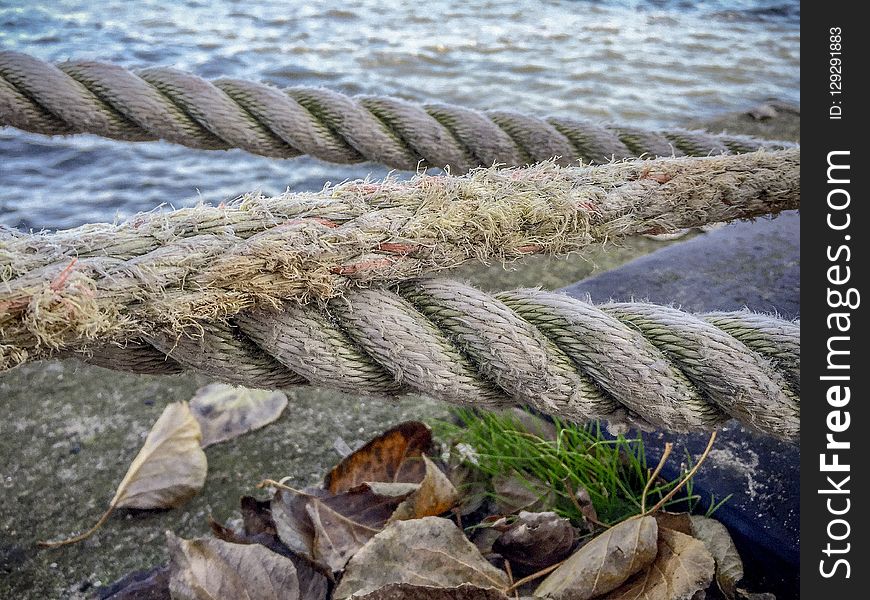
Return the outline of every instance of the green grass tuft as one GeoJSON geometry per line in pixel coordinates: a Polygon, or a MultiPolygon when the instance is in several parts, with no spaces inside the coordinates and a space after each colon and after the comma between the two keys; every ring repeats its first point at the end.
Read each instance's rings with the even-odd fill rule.
{"type": "MultiPolygon", "coordinates": [[[[451,445],[464,444],[473,449],[475,458],[467,463],[488,476],[514,474],[534,489],[536,482],[542,482],[554,492],[555,500],[552,510],[576,522],[582,522],[583,518],[578,505],[572,500],[571,491],[587,490],[601,524],[610,525],[641,512],[642,494],[654,466],[647,463],[644,445],[640,437],[627,439],[620,434],[614,439],[605,435],[599,422],[583,426],[554,420],[554,439],[539,432],[531,432],[514,416],[508,413],[454,409],[454,414],[458,423],[439,421],[433,424],[436,434],[451,445]]],[[[696,506],[701,497],[693,494],[690,485],[664,506],[669,511],[686,511],[696,506]]],[[[654,481],[648,493],[646,507],[652,506],[677,484],[678,479],[673,481],[654,481]]]]}

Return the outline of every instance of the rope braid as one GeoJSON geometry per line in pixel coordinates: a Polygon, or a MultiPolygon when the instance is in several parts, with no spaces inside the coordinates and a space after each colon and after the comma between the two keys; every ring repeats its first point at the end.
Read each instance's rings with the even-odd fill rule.
{"type": "Polygon", "coordinates": [[[504,111],[478,111],[445,104],[416,104],[389,97],[362,96],[352,97],[322,88],[276,88],[265,84],[235,79],[206,80],[172,68],[152,68],[130,71],[116,65],[90,61],[67,61],[54,65],[15,51],[0,52],[0,124],[46,135],[93,134],[125,141],[163,140],[194,148],[213,150],[240,148],[254,154],[282,158],[309,155],[334,163],[376,162],[396,169],[415,170],[421,166],[448,167],[457,175],[482,165],[520,166],[555,159],[564,166],[580,161],[600,163],[638,156],[698,156],[790,147],[789,143],[679,129],[659,132],[559,118],[541,118],[504,111]]]}
{"type": "Polygon", "coordinates": [[[103,346],[93,353],[85,351],[73,354],[93,364],[134,372],[173,373],[189,368],[232,383],[257,387],[277,388],[306,383],[353,393],[386,396],[415,392],[453,403],[488,407],[530,405],[548,414],[579,422],[602,418],[616,424],[683,432],[715,428],[731,417],[746,425],[783,439],[799,438],[799,380],[793,367],[800,364],[800,333],[798,323],[745,311],[694,315],[670,307],[639,303],[610,303],[597,306],[559,293],[525,290],[488,294],[452,280],[412,280],[392,289],[357,289],[326,303],[303,305],[293,302],[245,311],[228,321],[204,324],[198,333],[175,334],[165,330],[148,337],[150,360],[144,360],[146,345],[139,339],[131,347],[103,346]],[[741,340],[777,340],[775,356],[765,347],[744,344],[741,340]]]}
{"type": "MultiPolygon", "coordinates": [[[[56,352],[91,347],[96,340],[126,343],[167,327],[176,332],[234,315],[246,309],[333,298],[355,288],[397,283],[453,267],[469,260],[506,261],[534,253],[562,254],[639,233],[660,233],[711,223],[775,213],[799,206],[799,149],[701,158],[675,158],[587,167],[561,167],[551,164],[516,170],[479,169],[463,177],[421,176],[409,181],[352,182],[312,194],[287,194],[274,198],[249,197],[224,207],[202,206],[165,213],[144,213],[118,225],[97,224],[66,231],[30,234],[0,228],[0,371],[56,352]]],[[[245,365],[266,378],[272,366],[251,362],[245,365]]],[[[531,384],[519,381],[512,383],[518,389],[531,384]]]]}

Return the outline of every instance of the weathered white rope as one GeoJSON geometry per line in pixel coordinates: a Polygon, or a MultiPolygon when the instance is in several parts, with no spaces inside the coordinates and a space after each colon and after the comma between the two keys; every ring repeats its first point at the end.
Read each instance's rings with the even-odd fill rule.
{"type": "Polygon", "coordinates": [[[149,68],[131,72],[117,65],[88,61],[68,61],[54,65],[18,52],[0,52],[0,124],[49,135],[87,133],[129,141],[161,139],[195,148],[212,149],[241,148],[252,153],[282,158],[307,154],[336,163],[372,161],[398,169],[415,170],[421,165],[449,168],[458,174],[479,166],[503,165],[519,166],[558,158],[563,165],[645,156],[705,155],[790,147],[789,143],[679,129],[659,132],[559,118],[544,119],[505,111],[481,112],[451,105],[435,104],[419,105],[388,97],[351,97],[321,88],[277,88],[249,81],[222,79],[211,82],[171,68],[149,68]]]}
{"type": "Polygon", "coordinates": [[[382,396],[413,392],[454,403],[481,406],[531,405],[545,413],[576,421],[604,419],[614,423],[677,431],[712,429],[732,417],[749,426],[780,438],[795,439],[799,436],[799,378],[794,380],[800,361],[800,335],[797,323],[744,311],[695,316],[670,307],[639,303],[606,304],[597,306],[557,293],[523,290],[489,295],[461,283],[444,280],[421,280],[404,283],[397,289],[354,290],[325,304],[301,306],[294,302],[242,312],[230,322],[205,324],[198,333],[178,335],[170,331],[155,332],[146,339],[154,346],[146,369],[143,348],[102,347],[97,354],[78,353],[87,361],[120,370],[175,373],[181,368],[193,369],[236,384],[272,388],[308,383],[354,393],[382,396]],[[775,340],[757,351],[739,340],[775,340]]]}

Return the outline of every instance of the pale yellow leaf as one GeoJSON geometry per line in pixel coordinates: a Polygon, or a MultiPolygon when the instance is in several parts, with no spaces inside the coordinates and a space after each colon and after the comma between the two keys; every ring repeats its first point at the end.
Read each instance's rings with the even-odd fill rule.
{"type": "Polygon", "coordinates": [[[190,401],[190,410],[200,425],[202,432],[202,447],[231,439],[275,421],[282,413],[289,401],[283,392],[253,389],[237,386],[216,383],[201,387],[190,401]]]}
{"type": "Polygon", "coordinates": [[[677,531],[661,527],[658,533],[658,554],[654,562],[646,569],[619,588],[604,597],[604,600],[691,600],[696,593],[707,588],[712,581],[715,568],[714,559],[701,541],[677,531]]]}
{"type": "Polygon", "coordinates": [[[458,492],[449,479],[427,456],[423,455],[425,466],[425,476],[414,492],[398,506],[390,518],[390,521],[421,518],[427,516],[437,516],[449,510],[458,502],[458,492]]]}
{"type": "Polygon", "coordinates": [[[545,579],[535,591],[535,595],[556,600],[585,600],[599,596],[617,588],[633,575],[646,567],[656,558],[658,522],[652,517],[646,516],[627,520],[610,528],[579,549],[545,579]]]}
{"type": "Polygon", "coordinates": [[[363,596],[392,584],[406,584],[442,588],[455,588],[464,584],[480,588],[507,589],[509,582],[506,573],[494,567],[482,557],[478,550],[452,521],[436,517],[392,522],[359,550],[350,561],[333,596],[334,600],[363,596]]]}
{"type": "Polygon", "coordinates": [[[109,506],[143,509],[170,508],[180,506],[196,494],[204,486],[207,470],[207,459],[200,445],[201,436],[200,427],[186,403],[182,402],[168,405],[150,431],[142,448],[132,462],[109,506]]]}

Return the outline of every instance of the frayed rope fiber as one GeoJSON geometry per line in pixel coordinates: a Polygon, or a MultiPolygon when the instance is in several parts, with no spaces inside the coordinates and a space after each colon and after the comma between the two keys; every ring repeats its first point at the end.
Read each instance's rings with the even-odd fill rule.
{"type": "Polygon", "coordinates": [[[447,104],[416,104],[390,97],[368,96],[351,97],[322,88],[278,88],[249,81],[229,79],[210,81],[172,68],[149,68],[132,71],[105,62],[69,61],[54,65],[19,52],[0,52],[0,124],[47,135],[89,133],[126,141],[163,140],[199,149],[240,148],[255,154],[286,158],[306,154],[335,163],[375,162],[398,169],[414,170],[422,166],[447,167],[458,174],[482,165],[522,166],[555,158],[563,165],[645,156],[695,156],[791,147],[789,142],[771,142],[750,137],[683,130],[653,131],[560,118],[541,118],[505,111],[478,111],[447,104]]]}
{"type": "Polygon", "coordinates": [[[637,233],[663,233],[706,224],[775,213],[799,207],[799,149],[702,158],[677,158],[609,164],[595,167],[560,167],[551,163],[524,169],[478,169],[463,177],[418,176],[409,181],[350,182],[315,193],[287,194],[272,198],[249,196],[231,204],[140,214],[120,224],[97,224],[64,231],[31,234],[0,228],[0,371],[63,350],[83,350],[98,341],[122,343],[164,328],[177,332],[230,317],[246,309],[279,306],[289,300],[302,303],[336,297],[355,287],[397,283],[459,265],[469,259],[505,261],[533,253],[563,254],[637,233]]]}
{"type": "Polygon", "coordinates": [[[307,383],[355,394],[391,396],[412,392],[471,407],[533,406],[542,412],[577,422],[604,418],[618,431],[627,426],[685,432],[715,428],[731,417],[752,428],[791,441],[799,438],[800,336],[798,323],[746,311],[692,315],[670,307],[639,303],[611,303],[596,306],[561,294],[526,289],[489,295],[459,282],[436,280],[412,280],[391,288],[353,290],[328,302],[302,305],[292,301],[272,307],[243,311],[229,321],[206,323],[197,331],[179,335],[171,330],[156,331],[125,346],[110,345],[74,355],[94,364],[137,373],[175,373],[190,369],[230,383],[265,388],[284,388],[307,383]]]}
{"type": "Polygon", "coordinates": [[[660,233],[709,223],[773,213],[799,206],[799,150],[704,158],[681,158],[566,169],[552,164],[517,170],[479,169],[464,177],[416,177],[410,181],[350,182],[317,193],[289,194],[273,198],[248,197],[229,205],[140,214],[119,225],[98,224],[54,233],[28,234],[6,230],[0,232],[0,369],[64,348],[87,347],[94,340],[126,340],[166,325],[178,331],[205,321],[227,318],[247,308],[338,296],[351,287],[398,282],[455,266],[467,260],[507,260],[535,252],[561,254],[636,233],[660,233]]]}

